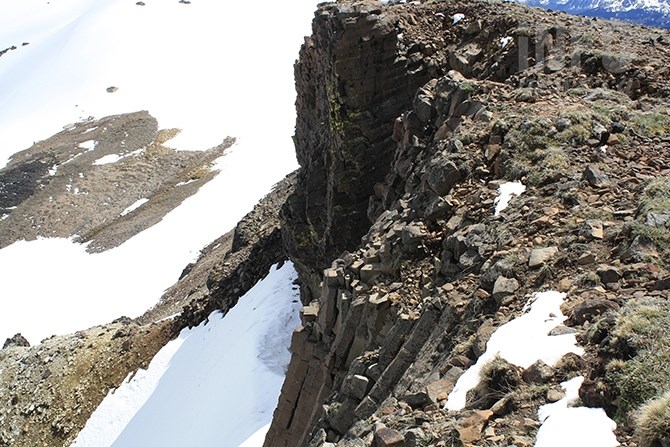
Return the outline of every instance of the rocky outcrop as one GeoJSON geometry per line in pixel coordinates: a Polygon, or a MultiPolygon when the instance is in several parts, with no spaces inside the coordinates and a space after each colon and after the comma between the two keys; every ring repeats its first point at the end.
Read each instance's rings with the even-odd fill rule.
{"type": "MultiPolygon", "coordinates": [[[[669,96],[663,49],[640,42],[661,38],[640,28],[609,25],[514,5],[504,10],[485,2],[457,2],[383,6],[369,1],[322,5],[316,13],[313,36],[306,41],[296,68],[299,115],[295,141],[301,167],[295,191],[283,208],[282,223],[283,240],[302,277],[302,325],[294,334],[291,363],[265,446],[468,445],[531,445],[538,426],[537,407],[561,399],[559,382],[575,375],[602,376],[605,362],[628,355],[605,342],[618,308],[633,296],[668,294],[653,288],[667,275],[662,255],[666,235],[644,240],[638,227],[657,220],[643,213],[643,182],[670,174],[663,150],[669,146],[670,121],[663,117],[669,96]],[[552,366],[539,363],[524,371],[503,362],[492,367],[490,375],[469,397],[464,411],[452,413],[442,407],[460,375],[486,350],[487,341],[499,326],[520,315],[532,293],[544,288],[568,292],[566,312],[572,317],[552,334],[577,333],[588,349],[584,359],[572,354],[552,366]],[[494,210],[500,184],[519,180],[529,188],[498,215],[494,210]],[[605,27],[614,36],[627,32],[636,37],[594,52],[593,41],[605,27]],[[625,274],[639,268],[639,279],[625,274]],[[625,163],[628,174],[621,175],[620,163],[625,163]]],[[[613,384],[603,379],[591,387],[606,391],[587,401],[594,405],[607,395],[610,416],[615,410],[613,384]]],[[[623,423],[618,439],[628,446],[632,427],[623,423]]]]}
{"type": "MultiPolygon", "coordinates": [[[[376,2],[323,6],[314,20],[314,33],[302,47],[300,59],[295,68],[298,97],[296,104],[298,113],[295,140],[297,158],[303,168],[298,173],[298,187],[284,208],[284,239],[291,258],[306,279],[326,266],[328,262],[344,250],[356,248],[369,226],[367,214],[368,201],[374,187],[388,172],[395,145],[392,139],[393,121],[410,103],[416,89],[430,77],[441,74],[440,63],[431,57],[432,48],[423,48],[421,43],[403,34],[403,19],[392,11],[383,11],[376,2]]],[[[318,280],[308,281],[308,291],[318,295],[318,280]]]]}

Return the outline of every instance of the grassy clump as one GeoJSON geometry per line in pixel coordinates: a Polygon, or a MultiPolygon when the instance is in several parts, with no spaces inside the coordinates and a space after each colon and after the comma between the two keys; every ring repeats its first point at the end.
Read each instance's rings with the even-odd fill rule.
{"type": "Polygon", "coordinates": [[[576,124],[560,132],[556,135],[556,139],[561,142],[575,146],[581,146],[587,141],[591,134],[591,133],[584,124],[576,124]]]}
{"type": "Polygon", "coordinates": [[[645,187],[640,205],[640,210],[644,217],[649,213],[665,213],[670,212],[670,178],[666,177],[661,177],[652,181],[645,187]]]}
{"type": "Polygon", "coordinates": [[[658,250],[661,260],[666,263],[670,262],[670,228],[667,226],[648,225],[647,218],[650,213],[661,214],[670,213],[670,178],[666,177],[661,177],[650,182],[643,191],[639,206],[639,219],[627,225],[627,228],[630,232],[632,240],[639,237],[654,244],[658,250]]]}
{"type": "Polygon", "coordinates": [[[521,370],[498,356],[484,365],[480,373],[480,383],[473,389],[468,392],[466,401],[469,402],[469,407],[482,409],[489,408],[500,399],[509,393],[514,391],[522,382],[521,374],[521,370]]]}
{"type": "Polygon", "coordinates": [[[542,150],[539,149],[534,152],[530,160],[536,168],[528,177],[528,183],[533,186],[542,186],[557,180],[564,175],[569,166],[569,159],[563,150],[557,147],[552,147],[542,150]]]}
{"type": "Polygon", "coordinates": [[[640,447],[648,447],[665,446],[670,445],[670,391],[661,396],[648,402],[640,408],[636,418],[636,427],[635,431],[640,443],[640,447]]]}
{"type": "Polygon", "coordinates": [[[550,123],[540,120],[536,121],[532,120],[526,120],[520,125],[509,130],[505,137],[505,141],[523,153],[527,153],[532,152],[538,149],[545,149],[553,141],[547,135],[547,129],[551,127],[550,123]]]}
{"type": "Polygon", "coordinates": [[[670,132],[670,117],[667,113],[655,112],[649,112],[645,113],[640,113],[634,114],[631,118],[631,127],[639,134],[645,137],[667,136],[670,132]]]}
{"type": "Polygon", "coordinates": [[[654,298],[631,299],[618,313],[615,327],[612,333],[617,344],[635,353],[629,360],[612,361],[608,367],[607,378],[618,392],[620,402],[616,417],[624,422],[630,414],[646,402],[658,396],[670,387],[670,304],[667,300],[654,298]]]}

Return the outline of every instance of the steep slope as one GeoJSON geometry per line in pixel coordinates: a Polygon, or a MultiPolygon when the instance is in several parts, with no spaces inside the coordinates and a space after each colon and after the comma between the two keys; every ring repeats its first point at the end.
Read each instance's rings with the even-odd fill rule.
{"type": "MultiPolygon", "coordinates": [[[[141,368],[148,368],[153,357],[183,330],[185,337],[189,332],[186,328],[202,325],[214,311],[213,319],[219,320],[260,280],[266,276],[271,266],[285,260],[278,224],[279,208],[293,188],[294,179],[288,178],[283,181],[229,232],[204,249],[197,261],[187,266],[178,282],[166,292],[161,301],[143,315],[135,319],[124,317],[110,323],[78,331],[70,335],[54,336],[32,347],[19,336],[5,342],[0,354],[0,445],[13,447],[43,445],[55,446],[71,444],[94,411],[111,390],[117,389],[141,368]]],[[[229,343],[228,336],[212,339],[212,343],[229,343]]],[[[109,411],[108,416],[113,420],[124,416],[109,411]]],[[[278,379],[274,393],[279,391],[280,380],[278,379]]],[[[205,325],[199,333],[208,332],[205,325]]]]}
{"type": "MultiPolygon", "coordinates": [[[[321,5],[295,71],[299,94],[296,148],[301,165],[296,190],[283,209],[282,229],[285,245],[302,278],[302,326],[293,337],[293,358],[265,446],[335,446],[540,445],[636,445],[634,411],[670,385],[670,375],[649,356],[650,346],[666,346],[667,334],[661,329],[668,310],[668,188],[670,136],[667,32],[586,19],[509,4],[503,9],[491,2],[449,2],[383,6],[372,1],[321,5]],[[568,439],[567,419],[589,414],[595,438],[568,439]],[[513,180],[526,186],[525,192],[494,212],[499,194],[513,180]],[[502,336],[535,317],[544,323],[511,342],[502,336]],[[650,312],[642,332],[630,325],[642,312],[650,312]],[[503,338],[518,349],[495,353],[503,338]],[[449,404],[451,391],[462,394],[463,404],[449,404]],[[552,306],[535,305],[547,296],[557,300],[552,306]],[[460,378],[473,377],[474,389],[465,388],[460,378]],[[579,398],[581,407],[558,411],[579,398]],[[550,346],[572,345],[570,349],[554,352],[550,346]]],[[[657,440],[664,437],[662,424],[650,428],[657,440]]]]}
{"type": "Polygon", "coordinates": [[[61,335],[126,316],[137,317],[150,308],[177,279],[185,266],[197,258],[199,250],[231,229],[273,186],[296,167],[291,138],[294,122],[292,66],[313,10],[312,0],[297,1],[285,6],[287,19],[281,23],[269,16],[253,17],[257,7],[206,0],[196,2],[138,2],[75,0],[60,2],[0,2],[0,47],[13,49],[3,53],[0,64],[0,163],[4,168],[0,182],[0,268],[3,278],[1,340],[21,332],[32,344],[54,334],[61,335]],[[269,118],[262,123],[264,131],[258,133],[257,113],[260,105],[269,118]],[[257,26],[278,37],[266,42],[253,28],[257,26]],[[263,89],[240,88],[244,85],[263,85],[263,89]],[[257,57],[261,44],[268,57],[257,57]],[[231,144],[230,134],[236,143],[223,153],[223,147],[231,144]],[[13,156],[11,166],[3,166],[13,156]]]}

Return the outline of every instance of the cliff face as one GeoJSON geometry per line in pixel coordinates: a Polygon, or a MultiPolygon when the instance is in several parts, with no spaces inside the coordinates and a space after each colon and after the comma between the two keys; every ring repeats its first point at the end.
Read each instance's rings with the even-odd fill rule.
{"type": "MultiPolygon", "coordinates": [[[[332,445],[531,445],[539,426],[537,408],[562,397],[560,383],[575,376],[586,377],[579,393],[584,406],[603,408],[620,422],[618,440],[632,446],[634,426],[626,415],[644,402],[624,406],[620,400],[626,393],[611,371],[631,361],[630,340],[620,321],[638,299],[650,300],[667,310],[668,219],[667,199],[645,205],[670,194],[668,95],[667,33],[528,9],[522,6],[472,2],[384,6],[366,2],[321,5],[315,16],[313,35],[304,44],[296,70],[298,118],[295,141],[300,166],[296,189],[282,209],[283,243],[302,276],[303,322],[293,337],[293,358],[265,446],[332,445]],[[450,412],[443,407],[457,380],[482,354],[496,329],[522,315],[529,299],[543,289],[566,293],[562,310],[569,318],[551,334],[576,336],[585,355],[569,354],[557,362],[518,365],[501,358],[467,397],[465,410],[450,412]],[[494,211],[499,185],[518,180],[528,188],[498,215],[494,211]]],[[[657,396],[670,378],[663,375],[644,395],[657,396]]]]}
{"type": "MultiPolygon", "coordinates": [[[[412,63],[408,59],[410,48],[404,47],[398,37],[401,32],[401,19],[391,11],[382,12],[379,5],[371,4],[324,6],[314,20],[314,35],[306,40],[295,68],[297,90],[301,92],[296,102],[298,114],[295,139],[297,157],[303,169],[299,171],[298,188],[284,208],[284,224],[285,240],[290,256],[303,271],[304,275],[320,271],[344,250],[356,248],[369,226],[367,211],[369,198],[372,194],[374,185],[382,180],[388,172],[395,145],[392,139],[392,122],[409,104],[416,89],[430,77],[441,74],[438,63],[422,53],[420,48],[413,48],[412,63]]],[[[318,283],[308,282],[311,293],[318,293],[318,283]]]]}

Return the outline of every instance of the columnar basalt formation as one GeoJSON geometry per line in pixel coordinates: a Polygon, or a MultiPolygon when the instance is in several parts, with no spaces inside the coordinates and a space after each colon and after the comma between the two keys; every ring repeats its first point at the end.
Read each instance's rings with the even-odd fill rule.
{"type": "MultiPolygon", "coordinates": [[[[372,1],[321,5],[296,67],[298,117],[295,141],[300,166],[297,187],[283,209],[282,230],[285,247],[301,273],[303,303],[302,324],[293,338],[293,357],[265,446],[476,445],[481,442],[531,445],[537,428],[537,407],[555,398],[560,380],[580,374],[590,376],[582,388],[583,403],[615,413],[616,385],[604,377],[604,364],[625,354],[612,347],[599,347],[618,309],[634,296],[669,294],[657,289],[665,271],[663,238],[645,239],[629,222],[648,219],[636,209],[644,192],[636,178],[667,178],[670,167],[653,142],[667,148],[670,121],[662,117],[668,106],[668,71],[663,62],[664,44],[637,44],[649,39],[664,43],[668,33],[605,23],[517,6],[477,2],[428,3],[384,6],[372,1]],[[465,411],[450,413],[442,408],[457,379],[486,349],[486,343],[495,329],[519,315],[534,291],[556,289],[567,292],[566,312],[571,318],[555,333],[579,333],[589,356],[564,358],[559,365],[536,364],[526,371],[505,363],[469,395],[465,411]],[[498,187],[506,181],[521,181],[529,188],[499,215],[493,213],[498,187]],[[627,278],[621,270],[642,272],[640,279],[627,278]],[[659,127],[642,129],[640,121],[653,120],[659,127]],[[621,162],[631,175],[617,176],[621,162]],[[587,330],[590,324],[600,328],[597,336],[587,330]],[[626,42],[616,36],[636,36],[626,42]]],[[[618,436],[626,444],[633,428],[624,425],[618,436]]]]}

